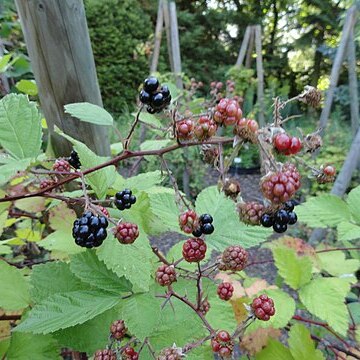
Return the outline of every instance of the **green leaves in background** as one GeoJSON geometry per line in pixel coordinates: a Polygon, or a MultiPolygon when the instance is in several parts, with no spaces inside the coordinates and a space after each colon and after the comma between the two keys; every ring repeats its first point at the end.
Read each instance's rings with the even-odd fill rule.
{"type": "Polygon", "coordinates": [[[15,159],[10,157],[6,158],[2,157],[1,159],[0,157],[0,185],[7,183],[10,179],[12,177],[19,171],[25,170],[30,164],[32,159],[28,158],[19,160],[20,159],[15,159]]]}
{"type": "Polygon", "coordinates": [[[82,102],[80,103],[76,103],[68,104],[64,106],[65,112],[72,116],[77,118],[82,121],[99,125],[109,126],[113,126],[113,119],[111,115],[106,110],[99,106],[86,102],[82,102]]]}
{"type": "Polygon", "coordinates": [[[269,339],[268,345],[261,351],[257,354],[256,355],[255,359],[258,360],[268,360],[272,359],[281,360],[294,360],[293,356],[292,356],[289,348],[288,348],[280,342],[272,339],[269,339]]]}
{"type": "MultiPolygon", "coordinates": [[[[116,176],[116,171],[114,166],[109,166],[99,170],[93,172],[85,177],[98,197],[98,198],[102,198],[106,195],[108,188],[112,185],[115,180],[116,176]]],[[[82,142],[78,141],[63,133],[59,133],[64,137],[70,141],[74,146],[75,150],[78,152],[81,163],[82,164],[81,169],[84,170],[94,167],[101,164],[105,162],[109,158],[98,156],[92,151],[84,144],[82,142]]]]}
{"type": "Polygon", "coordinates": [[[22,79],[20,81],[16,83],[15,87],[21,92],[30,96],[36,96],[38,93],[38,88],[35,81],[34,80],[30,80],[22,79]]]}
{"type": "Polygon", "coordinates": [[[20,270],[14,267],[9,265],[4,261],[0,260],[0,286],[1,290],[0,303],[0,308],[3,308],[5,310],[19,310],[27,307],[30,302],[29,290],[27,281],[24,278],[20,270]]]}
{"type": "Polygon", "coordinates": [[[360,186],[358,186],[352,190],[348,195],[346,201],[349,207],[351,214],[357,223],[360,225],[360,199],[360,186]]]}
{"type": "Polygon", "coordinates": [[[41,127],[41,118],[35,102],[30,102],[26,95],[10,94],[0,100],[0,145],[17,160],[24,159],[35,159],[40,152],[41,142],[41,136],[42,132],[41,127]]]}
{"type": "Polygon", "coordinates": [[[359,269],[360,265],[360,261],[357,259],[346,259],[344,253],[340,251],[318,253],[318,258],[320,259],[322,266],[322,270],[324,270],[328,273],[333,276],[339,276],[345,274],[350,275],[348,274],[353,274],[359,269]]]}
{"type": "Polygon", "coordinates": [[[348,329],[348,323],[349,317],[347,308],[344,302],[344,298],[350,290],[350,284],[345,279],[331,278],[318,278],[313,280],[299,290],[299,296],[301,301],[305,306],[309,312],[326,322],[337,332],[345,337],[348,329]]]}
{"type": "Polygon", "coordinates": [[[241,222],[240,222],[238,213],[236,212],[235,203],[231,200],[226,198],[224,194],[219,192],[216,186],[205,188],[198,196],[196,202],[196,210],[198,214],[207,213],[211,214],[214,219],[213,225],[214,223],[215,230],[207,243],[208,247],[222,252],[227,246],[238,244],[246,248],[257,245],[265,241],[271,233],[270,230],[262,227],[248,226],[241,222]]]}
{"type": "Polygon", "coordinates": [[[280,276],[284,279],[285,283],[294,289],[298,289],[309,282],[312,276],[312,264],[310,259],[306,256],[302,257],[297,256],[294,250],[287,248],[278,247],[273,249],[273,254],[275,262],[275,266],[278,268],[278,272],[280,276]]]}

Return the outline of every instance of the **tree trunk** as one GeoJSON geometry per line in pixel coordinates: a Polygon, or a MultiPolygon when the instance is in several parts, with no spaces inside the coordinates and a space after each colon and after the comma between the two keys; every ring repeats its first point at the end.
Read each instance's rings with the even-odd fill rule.
{"type": "Polygon", "coordinates": [[[79,102],[88,102],[102,107],[102,101],[97,79],[95,65],[86,20],[84,6],[82,0],[16,0],[16,4],[20,18],[23,31],[35,78],[39,91],[40,102],[50,131],[52,145],[56,155],[68,155],[72,147],[68,141],[54,133],[54,127],[57,126],[70,136],[83,142],[99,155],[110,155],[110,150],[107,127],[82,122],[64,113],[64,105],[79,102]]]}

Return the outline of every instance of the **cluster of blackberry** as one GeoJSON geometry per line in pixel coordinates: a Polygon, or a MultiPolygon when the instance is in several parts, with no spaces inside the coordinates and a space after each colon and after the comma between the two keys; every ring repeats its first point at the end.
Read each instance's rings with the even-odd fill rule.
{"type": "Polygon", "coordinates": [[[171,95],[169,89],[166,85],[160,86],[158,79],[155,77],[150,77],[145,79],[143,87],[139,95],[139,99],[143,104],[147,105],[146,109],[151,114],[160,112],[170,104],[171,100],[171,95]]]}
{"type": "Polygon", "coordinates": [[[278,233],[282,233],[286,231],[288,225],[294,225],[297,221],[297,214],[293,211],[296,204],[296,201],[291,200],[284,203],[284,208],[277,211],[272,215],[270,214],[263,214],[260,220],[261,224],[265,227],[273,227],[273,230],[278,233]]]}
{"type": "Polygon", "coordinates": [[[116,207],[120,210],[130,209],[132,205],[136,203],[136,197],[131,193],[133,192],[129,189],[126,189],[115,194],[115,199],[114,203],[116,207]]]}
{"type": "Polygon", "coordinates": [[[76,244],[82,247],[91,248],[100,246],[103,242],[107,236],[106,228],[108,227],[108,222],[105,216],[100,216],[94,215],[91,211],[87,211],[79,218],[74,221],[72,232],[76,244]]]}
{"type": "Polygon", "coordinates": [[[199,237],[203,234],[204,234],[208,235],[213,233],[214,231],[214,226],[212,225],[213,219],[211,215],[209,214],[204,214],[199,217],[199,227],[191,233],[194,235],[192,236],[199,237]]]}
{"type": "Polygon", "coordinates": [[[75,150],[72,150],[69,158],[67,159],[69,164],[74,168],[76,169],[80,169],[81,165],[81,163],[78,154],[75,150]]]}

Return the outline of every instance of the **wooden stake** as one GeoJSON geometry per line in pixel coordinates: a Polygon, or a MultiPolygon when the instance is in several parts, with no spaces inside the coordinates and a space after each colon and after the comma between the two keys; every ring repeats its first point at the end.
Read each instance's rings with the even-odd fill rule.
{"type": "Polygon", "coordinates": [[[265,124],[264,98],[264,80],[263,59],[262,55],[261,34],[261,26],[256,24],[255,29],[255,35],[256,57],[257,79],[258,80],[257,87],[257,99],[259,106],[259,110],[258,119],[260,127],[263,127],[265,124]]]}
{"type": "Polygon", "coordinates": [[[21,19],[21,23],[36,82],[38,86],[41,105],[50,131],[52,144],[56,155],[69,155],[72,145],[63,138],[54,133],[55,124],[67,134],[83,142],[99,155],[110,155],[110,150],[107,127],[82,122],[64,113],[64,105],[79,102],[87,102],[102,106],[102,102],[86,20],[84,6],[82,0],[53,0],[49,1],[33,0],[16,0],[16,5],[21,19]]]}
{"type": "Polygon", "coordinates": [[[171,71],[171,72],[175,73],[174,68],[172,53],[171,35],[170,32],[170,20],[169,7],[168,0],[163,0],[163,14],[165,26],[166,35],[167,43],[167,47],[171,71]]]}
{"type": "Polygon", "coordinates": [[[245,67],[249,69],[251,67],[252,57],[253,52],[255,43],[255,30],[253,26],[251,26],[251,32],[248,47],[246,55],[245,63],[245,67]]]}
{"type": "Polygon", "coordinates": [[[161,43],[164,20],[163,0],[159,0],[158,4],[157,21],[156,20],[155,36],[154,49],[150,68],[150,72],[151,74],[156,72],[157,70],[158,63],[161,43]]]}
{"type": "Polygon", "coordinates": [[[236,66],[240,67],[243,63],[248,45],[250,37],[250,35],[252,31],[251,26],[247,26],[241,46],[239,52],[237,60],[235,66],[236,66]]]}

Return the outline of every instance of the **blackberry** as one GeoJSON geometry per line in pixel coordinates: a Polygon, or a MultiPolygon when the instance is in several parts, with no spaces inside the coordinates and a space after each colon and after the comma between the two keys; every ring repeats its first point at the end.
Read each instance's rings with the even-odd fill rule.
{"type": "Polygon", "coordinates": [[[125,189],[125,190],[118,192],[115,195],[115,200],[114,202],[116,207],[120,210],[130,209],[132,205],[136,203],[136,197],[133,195],[131,190],[129,189],[125,189]]]}
{"type": "Polygon", "coordinates": [[[260,219],[260,221],[261,225],[265,227],[269,227],[273,226],[274,222],[274,220],[272,216],[268,214],[263,214],[260,219]]]}
{"type": "Polygon", "coordinates": [[[158,90],[160,85],[158,79],[155,77],[150,77],[145,79],[144,83],[143,88],[140,92],[139,97],[140,101],[144,104],[147,105],[146,110],[151,114],[162,111],[166,107],[170,104],[171,100],[171,95],[169,89],[166,85],[160,87],[160,91],[158,90]]]}
{"type": "Polygon", "coordinates": [[[151,103],[150,103],[153,108],[157,110],[160,109],[162,109],[165,103],[163,94],[160,92],[154,95],[151,100],[151,103]]]}
{"type": "Polygon", "coordinates": [[[274,223],[273,228],[274,231],[278,233],[282,233],[286,231],[287,230],[287,226],[286,224],[274,223]]]}
{"type": "Polygon", "coordinates": [[[284,209],[289,212],[293,211],[295,206],[295,202],[292,200],[290,200],[284,203],[284,209]]]}
{"type": "Polygon", "coordinates": [[[209,235],[213,233],[214,231],[214,227],[213,225],[209,223],[206,223],[202,225],[200,229],[201,230],[203,234],[209,235]]]}
{"type": "Polygon", "coordinates": [[[157,90],[159,86],[159,82],[157,78],[152,76],[144,80],[144,87],[143,85],[144,90],[150,94],[152,94],[157,90]]]}
{"type": "Polygon", "coordinates": [[[200,227],[196,229],[192,232],[192,235],[195,237],[200,237],[203,233],[201,229],[201,227],[200,227]]]}
{"type": "Polygon", "coordinates": [[[68,162],[72,167],[76,169],[80,169],[81,165],[81,163],[78,154],[75,150],[72,150],[70,154],[70,157],[68,158],[68,162]]]}
{"type": "Polygon", "coordinates": [[[213,219],[211,215],[207,214],[202,214],[199,219],[202,224],[211,223],[213,222],[213,219]]]}
{"type": "Polygon", "coordinates": [[[274,222],[283,225],[288,224],[289,220],[288,212],[285,210],[278,210],[274,215],[274,222]]]}
{"type": "Polygon", "coordinates": [[[171,101],[171,96],[170,91],[168,87],[169,86],[164,85],[160,88],[162,89],[160,90],[167,102],[168,101],[169,97],[171,101]]]}
{"type": "Polygon", "coordinates": [[[76,244],[82,247],[91,248],[100,246],[108,235],[106,229],[108,225],[108,222],[105,216],[96,216],[91,211],[87,211],[79,218],[74,221],[72,232],[76,244]]]}
{"type": "Polygon", "coordinates": [[[151,100],[151,95],[147,92],[145,90],[141,90],[140,95],[139,93],[139,98],[142,103],[145,104],[149,104],[151,100]]]}
{"type": "Polygon", "coordinates": [[[289,219],[288,224],[291,225],[295,224],[297,221],[297,216],[295,212],[292,211],[288,213],[288,217],[289,219]]]}

